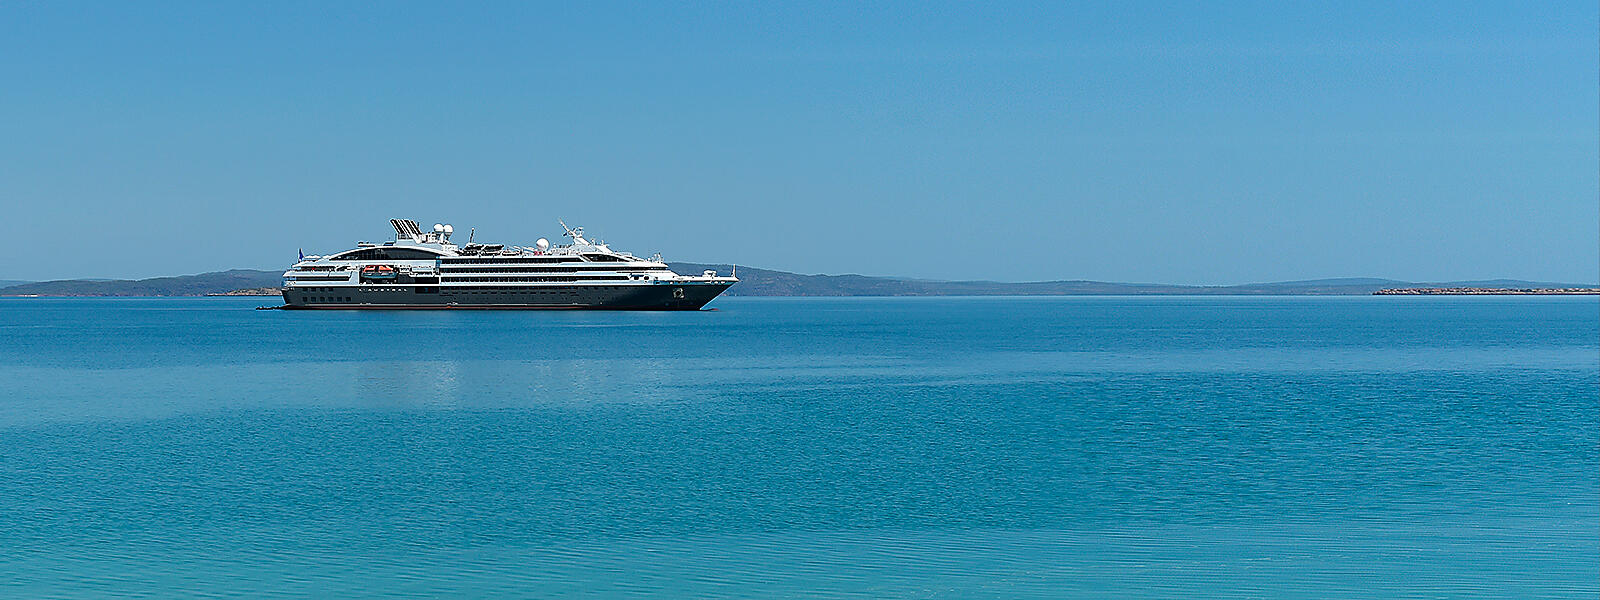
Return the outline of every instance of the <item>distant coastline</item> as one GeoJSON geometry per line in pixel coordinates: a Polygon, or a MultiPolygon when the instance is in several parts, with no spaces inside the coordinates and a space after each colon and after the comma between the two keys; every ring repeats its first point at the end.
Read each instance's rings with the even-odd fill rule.
{"type": "MultiPolygon", "coordinates": [[[[1600,293],[1600,285],[1506,280],[1442,282],[1412,282],[1371,278],[1347,278],[1215,286],[1125,283],[1072,280],[1032,282],[948,281],[850,275],[800,274],[740,265],[736,272],[742,281],[727,291],[726,295],[820,297],[857,296],[1051,296],[1136,295],[1570,295],[1600,293]]],[[[36,282],[0,282],[0,297],[171,297],[194,296],[277,296],[282,270],[240,270],[134,280],[67,280],[36,282]]],[[[724,273],[734,270],[730,264],[669,263],[674,270],[688,274],[712,269],[724,273]]]]}
{"type": "Polygon", "coordinates": [[[1379,290],[1372,293],[1376,295],[1600,295],[1600,287],[1535,288],[1495,288],[1473,287],[1437,287],[1433,288],[1395,288],[1379,290]]]}

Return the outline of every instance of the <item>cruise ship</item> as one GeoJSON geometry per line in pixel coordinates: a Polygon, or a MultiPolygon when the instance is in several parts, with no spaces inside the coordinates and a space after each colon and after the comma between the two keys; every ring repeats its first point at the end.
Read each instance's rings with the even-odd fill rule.
{"type": "Polygon", "coordinates": [[[708,270],[699,275],[678,275],[662,262],[659,254],[647,259],[612,250],[606,244],[585,238],[581,227],[572,228],[560,223],[571,243],[554,246],[542,237],[531,247],[476,243],[454,244],[452,225],[436,224],[427,232],[411,219],[390,219],[396,239],[381,243],[358,242],[355,248],[326,256],[304,256],[283,274],[285,309],[558,309],[698,310],[739,280],[708,270]]]}

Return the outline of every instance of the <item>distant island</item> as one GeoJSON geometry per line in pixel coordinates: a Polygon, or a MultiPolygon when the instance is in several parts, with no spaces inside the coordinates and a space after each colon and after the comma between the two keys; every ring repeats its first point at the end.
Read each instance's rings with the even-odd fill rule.
{"type": "Polygon", "coordinates": [[[281,271],[237,269],[233,270],[192,275],[153,278],[137,280],[65,280],[19,283],[0,288],[0,296],[97,297],[141,297],[202,296],[252,288],[276,288],[281,286],[281,271]]]}
{"type": "Polygon", "coordinates": [[[1452,287],[1434,287],[1432,288],[1389,288],[1376,291],[1373,295],[1600,295],[1600,288],[1594,287],[1536,288],[1452,287]]]}
{"type": "MultiPolygon", "coordinates": [[[[736,269],[741,282],[725,292],[730,296],[1050,296],[1081,295],[1373,295],[1516,294],[1600,294],[1600,285],[1501,280],[1423,283],[1371,278],[1345,278],[1219,286],[1124,283],[1072,280],[1013,283],[988,281],[947,281],[847,275],[803,274],[741,266],[736,269]]],[[[0,296],[86,297],[276,296],[281,285],[281,270],[238,270],[136,280],[66,280],[35,282],[0,282],[0,296]]],[[[683,274],[714,270],[724,273],[734,270],[730,264],[669,263],[674,270],[683,274]]]]}

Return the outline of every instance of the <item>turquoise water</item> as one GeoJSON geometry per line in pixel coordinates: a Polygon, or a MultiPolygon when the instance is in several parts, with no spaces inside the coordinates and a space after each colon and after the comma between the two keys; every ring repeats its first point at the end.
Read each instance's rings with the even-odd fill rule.
{"type": "Polygon", "coordinates": [[[0,299],[0,595],[11,597],[303,596],[859,597],[1592,598],[1600,593],[1600,299],[1547,297],[720,299],[702,313],[512,312],[301,312],[249,310],[265,299],[0,299]]]}

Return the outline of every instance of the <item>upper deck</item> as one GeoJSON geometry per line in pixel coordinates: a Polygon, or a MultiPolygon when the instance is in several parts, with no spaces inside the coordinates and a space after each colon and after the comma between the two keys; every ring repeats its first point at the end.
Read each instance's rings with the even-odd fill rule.
{"type": "Polygon", "coordinates": [[[418,277],[440,283],[498,281],[649,281],[670,280],[677,281],[736,282],[735,277],[721,277],[712,272],[692,277],[675,274],[657,255],[649,259],[614,250],[604,243],[585,238],[582,227],[574,228],[561,224],[570,243],[554,246],[542,237],[531,246],[474,243],[471,234],[467,243],[458,245],[452,241],[453,226],[438,223],[425,233],[414,220],[390,219],[397,239],[380,244],[359,241],[355,248],[328,255],[304,256],[284,274],[286,280],[324,283],[338,281],[357,281],[355,274],[367,265],[384,265],[397,268],[406,281],[418,277]],[[573,274],[552,279],[549,274],[573,274]]]}

